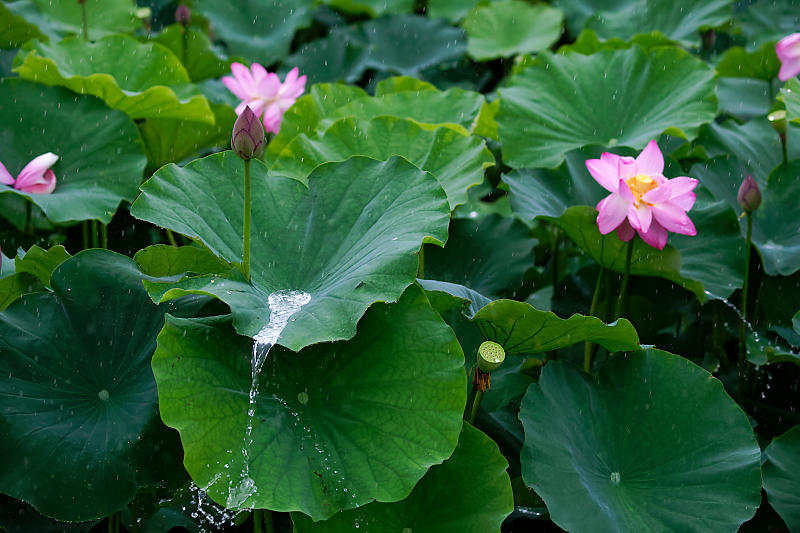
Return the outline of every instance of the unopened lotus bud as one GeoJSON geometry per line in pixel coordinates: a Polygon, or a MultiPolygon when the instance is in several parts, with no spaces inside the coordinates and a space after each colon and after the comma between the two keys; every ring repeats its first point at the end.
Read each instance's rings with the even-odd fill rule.
{"type": "Polygon", "coordinates": [[[767,117],[774,130],[782,137],[780,138],[785,138],[786,133],[787,129],[786,112],[785,110],[780,110],[770,113],[767,117]]]}
{"type": "Polygon", "coordinates": [[[231,142],[231,147],[242,159],[247,160],[260,157],[264,150],[265,146],[265,130],[259,119],[251,109],[247,106],[238,117],[234,125],[231,142]]]}
{"type": "Polygon", "coordinates": [[[479,369],[484,372],[489,373],[499,367],[503,362],[505,358],[505,352],[503,348],[500,344],[490,341],[485,341],[479,346],[477,360],[479,369]]]}
{"type": "Polygon", "coordinates": [[[751,213],[757,209],[761,203],[762,197],[760,190],[756,181],[749,175],[748,175],[742,183],[739,189],[737,197],[738,202],[742,208],[747,213],[751,213]]]}
{"type": "Polygon", "coordinates": [[[185,27],[189,25],[191,20],[191,11],[186,5],[182,3],[178,7],[175,12],[175,21],[185,27]]]}

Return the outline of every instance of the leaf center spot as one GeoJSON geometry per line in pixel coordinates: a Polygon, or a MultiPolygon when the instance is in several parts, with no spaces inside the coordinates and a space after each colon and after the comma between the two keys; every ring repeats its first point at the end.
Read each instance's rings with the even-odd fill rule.
{"type": "Polygon", "coordinates": [[[620,472],[612,472],[610,476],[611,482],[616,485],[618,485],[619,484],[621,480],[621,476],[620,472]]]}
{"type": "Polygon", "coordinates": [[[98,396],[100,400],[105,401],[107,401],[109,397],[109,392],[105,389],[103,389],[98,392],[98,396]]]}
{"type": "Polygon", "coordinates": [[[299,392],[297,396],[298,400],[301,404],[305,405],[308,403],[309,399],[309,395],[305,392],[299,392]]]}

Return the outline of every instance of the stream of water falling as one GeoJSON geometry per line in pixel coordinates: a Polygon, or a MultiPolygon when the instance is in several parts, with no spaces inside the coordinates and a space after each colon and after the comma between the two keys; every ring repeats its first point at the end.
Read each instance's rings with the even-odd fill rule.
{"type": "Polygon", "coordinates": [[[270,311],[269,323],[254,336],[251,364],[251,387],[249,393],[249,401],[247,423],[242,449],[243,465],[240,481],[236,484],[231,483],[227,500],[226,507],[230,509],[239,509],[250,496],[255,493],[256,488],[254,480],[249,476],[249,452],[253,442],[252,436],[258,391],[258,377],[271,348],[277,341],[292,316],[311,300],[310,293],[294,290],[275,291],[267,297],[270,311]]]}

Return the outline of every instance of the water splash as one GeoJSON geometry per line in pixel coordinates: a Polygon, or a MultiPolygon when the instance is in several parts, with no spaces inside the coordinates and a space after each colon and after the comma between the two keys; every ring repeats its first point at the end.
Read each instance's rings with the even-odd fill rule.
{"type": "Polygon", "coordinates": [[[275,291],[267,297],[270,311],[269,322],[254,337],[251,364],[251,386],[249,394],[249,400],[247,425],[242,450],[244,464],[239,483],[235,485],[231,484],[226,505],[229,509],[241,509],[246,500],[256,492],[256,484],[249,474],[249,451],[253,442],[252,436],[258,391],[258,377],[272,346],[276,343],[292,316],[311,300],[311,295],[303,291],[291,290],[275,291]]]}
{"type": "MultiPolygon", "coordinates": [[[[225,508],[216,504],[207,496],[206,491],[212,485],[221,477],[218,473],[206,486],[204,490],[193,482],[189,484],[190,498],[189,504],[194,508],[190,514],[192,518],[199,521],[200,531],[204,532],[211,531],[218,531],[224,527],[228,527],[233,526],[236,512],[225,508]]],[[[182,509],[186,510],[185,505],[182,509]]]]}

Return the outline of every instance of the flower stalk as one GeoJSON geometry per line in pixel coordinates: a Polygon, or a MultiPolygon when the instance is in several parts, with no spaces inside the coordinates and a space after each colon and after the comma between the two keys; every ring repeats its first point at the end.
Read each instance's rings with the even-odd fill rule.
{"type": "MultiPolygon", "coordinates": [[[[602,287],[605,272],[602,263],[601,265],[598,274],[591,302],[589,314],[591,316],[596,316],[596,309],[602,287]]],[[[584,355],[584,363],[583,368],[586,373],[590,373],[591,369],[593,353],[593,347],[591,342],[587,341],[585,344],[584,355]]]]}
{"type": "Polygon", "coordinates": [[[244,210],[243,245],[243,254],[242,271],[246,279],[250,282],[250,258],[251,236],[251,195],[250,160],[246,159],[244,162],[244,210]]]}
{"type": "Polygon", "coordinates": [[[615,320],[621,317],[625,307],[627,289],[630,275],[631,263],[635,239],[629,241],[626,254],[625,267],[619,294],[614,314],[615,320]]]}
{"type": "Polygon", "coordinates": [[[88,25],[87,18],[87,14],[86,9],[85,0],[77,0],[79,5],[81,6],[82,28],[82,35],[85,41],[89,41],[88,25]]]}

